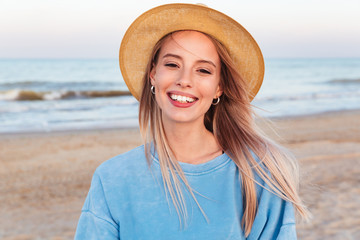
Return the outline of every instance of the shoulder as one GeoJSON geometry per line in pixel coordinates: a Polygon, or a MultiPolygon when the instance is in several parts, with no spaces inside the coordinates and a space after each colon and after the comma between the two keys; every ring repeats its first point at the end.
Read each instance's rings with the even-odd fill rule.
{"type": "Polygon", "coordinates": [[[146,159],[143,145],[129,151],[116,156],[107,160],[97,167],[95,174],[99,176],[100,178],[110,176],[120,176],[125,174],[128,175],[132,173],[137,173],[135,172],[140,171],[143,169],[147,169],[148,165],[146,159]]]}
{"type": "Polygon", "coordinates": [[[253,170],[254,177],[256,188],[258,204],[258,217],[257,215],[258,221],[256,222],[267,221],[270,219],[279,219],[279,225],[278,226],[286,224],[295,224],[294,208],[292,203],[284,199],[277,194],[275,189],[268,184],[263,178],[266,177],[274,181],[270,170],[265,166],[260,158],[253,153],[252,154],[257,163],[259,168],[263,170],[263,177],[261,177],[259,171],[253,170]]]}

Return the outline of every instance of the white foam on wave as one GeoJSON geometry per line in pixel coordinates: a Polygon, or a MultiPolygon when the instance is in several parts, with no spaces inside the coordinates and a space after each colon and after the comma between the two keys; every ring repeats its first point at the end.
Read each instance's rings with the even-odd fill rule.
{"type": "Polygon", "coordinates": [[[8,100],[8,101],[17,99],[20,94],[21,90],[17,89],[12,89],[14,90],[10,90],[5,92],[0,93],[0,100],[8,100]]]}
{"type": "Polygon", "coordinates": [[[57,100],[61,99],[68,94],[68,91],[62,90],[58,91],[52,91],[44,94],[43,96],[43,100],[49,100],[47,101],[53,100],[57,100]]]}
{"type": "Polygon", "coordinates": [[[95,98],[104,97],[104,98],[111,97],[131,95],[128,91],[120,91],[116,90],[106,91],[76,91],[61,89],[63,90],[47,91],[37,91],[18,89],[9,90],[0,92],[0,100],[11,101],[40,100],[49,101],[65,99],[78,98],[95,98]]]}

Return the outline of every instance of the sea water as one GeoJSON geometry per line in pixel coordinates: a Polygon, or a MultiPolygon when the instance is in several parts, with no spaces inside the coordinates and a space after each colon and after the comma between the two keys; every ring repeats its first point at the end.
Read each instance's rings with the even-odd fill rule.
{"type": "MultiPolygon", "coordinates": [[[[133,127],[138,126],[138,101],[128,93],[126,85],[121,76],[117,59],[40,59],[0,59],[0,133],[33,132],[47,132],[64,130],[133,127]]],[[[265,76],[263,84],[258,94],[252,103],[257,114],[267,117],[293,116],[351,109],[360,109],[360,59],[265,59],[265,76]]]]}

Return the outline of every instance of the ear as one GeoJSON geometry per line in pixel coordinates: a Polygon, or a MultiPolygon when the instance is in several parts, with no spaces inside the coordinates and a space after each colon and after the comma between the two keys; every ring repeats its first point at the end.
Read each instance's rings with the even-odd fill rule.
{"type": "Polygon", "coordinates": [[[155,83],[155,78],[156,70],[156,66],[153,64],[152,68],[150,72],[150,79],[151,85],[153,85],[154,87],[155,83]]]}
{"type": "Polygon", "coordinates": [[[214,99],[215,98],[216,98],[220,97],[223,93],[222,87],[219,85],[217,88],[215,95],[214,99]]]}

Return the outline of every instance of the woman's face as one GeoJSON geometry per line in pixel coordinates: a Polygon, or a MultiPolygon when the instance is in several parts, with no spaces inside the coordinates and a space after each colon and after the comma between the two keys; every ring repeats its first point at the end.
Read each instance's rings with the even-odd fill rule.
{"type": "Polygon", "coordinates": [[[204,116],[210,107],[214,98],[219,97],[222,92],[219,86],[220,80],[220,60],[213,42],[205,35],[199,32],[193,31],[181,31],[175,33],[165,41],[159,53],[157,63],[152,70],[150,76],[152,85],[155,86],[155,96],[157,103],[162,110],[162,117],[164,122],[169,121],[179,123],[203,123],[204,116]]]}

